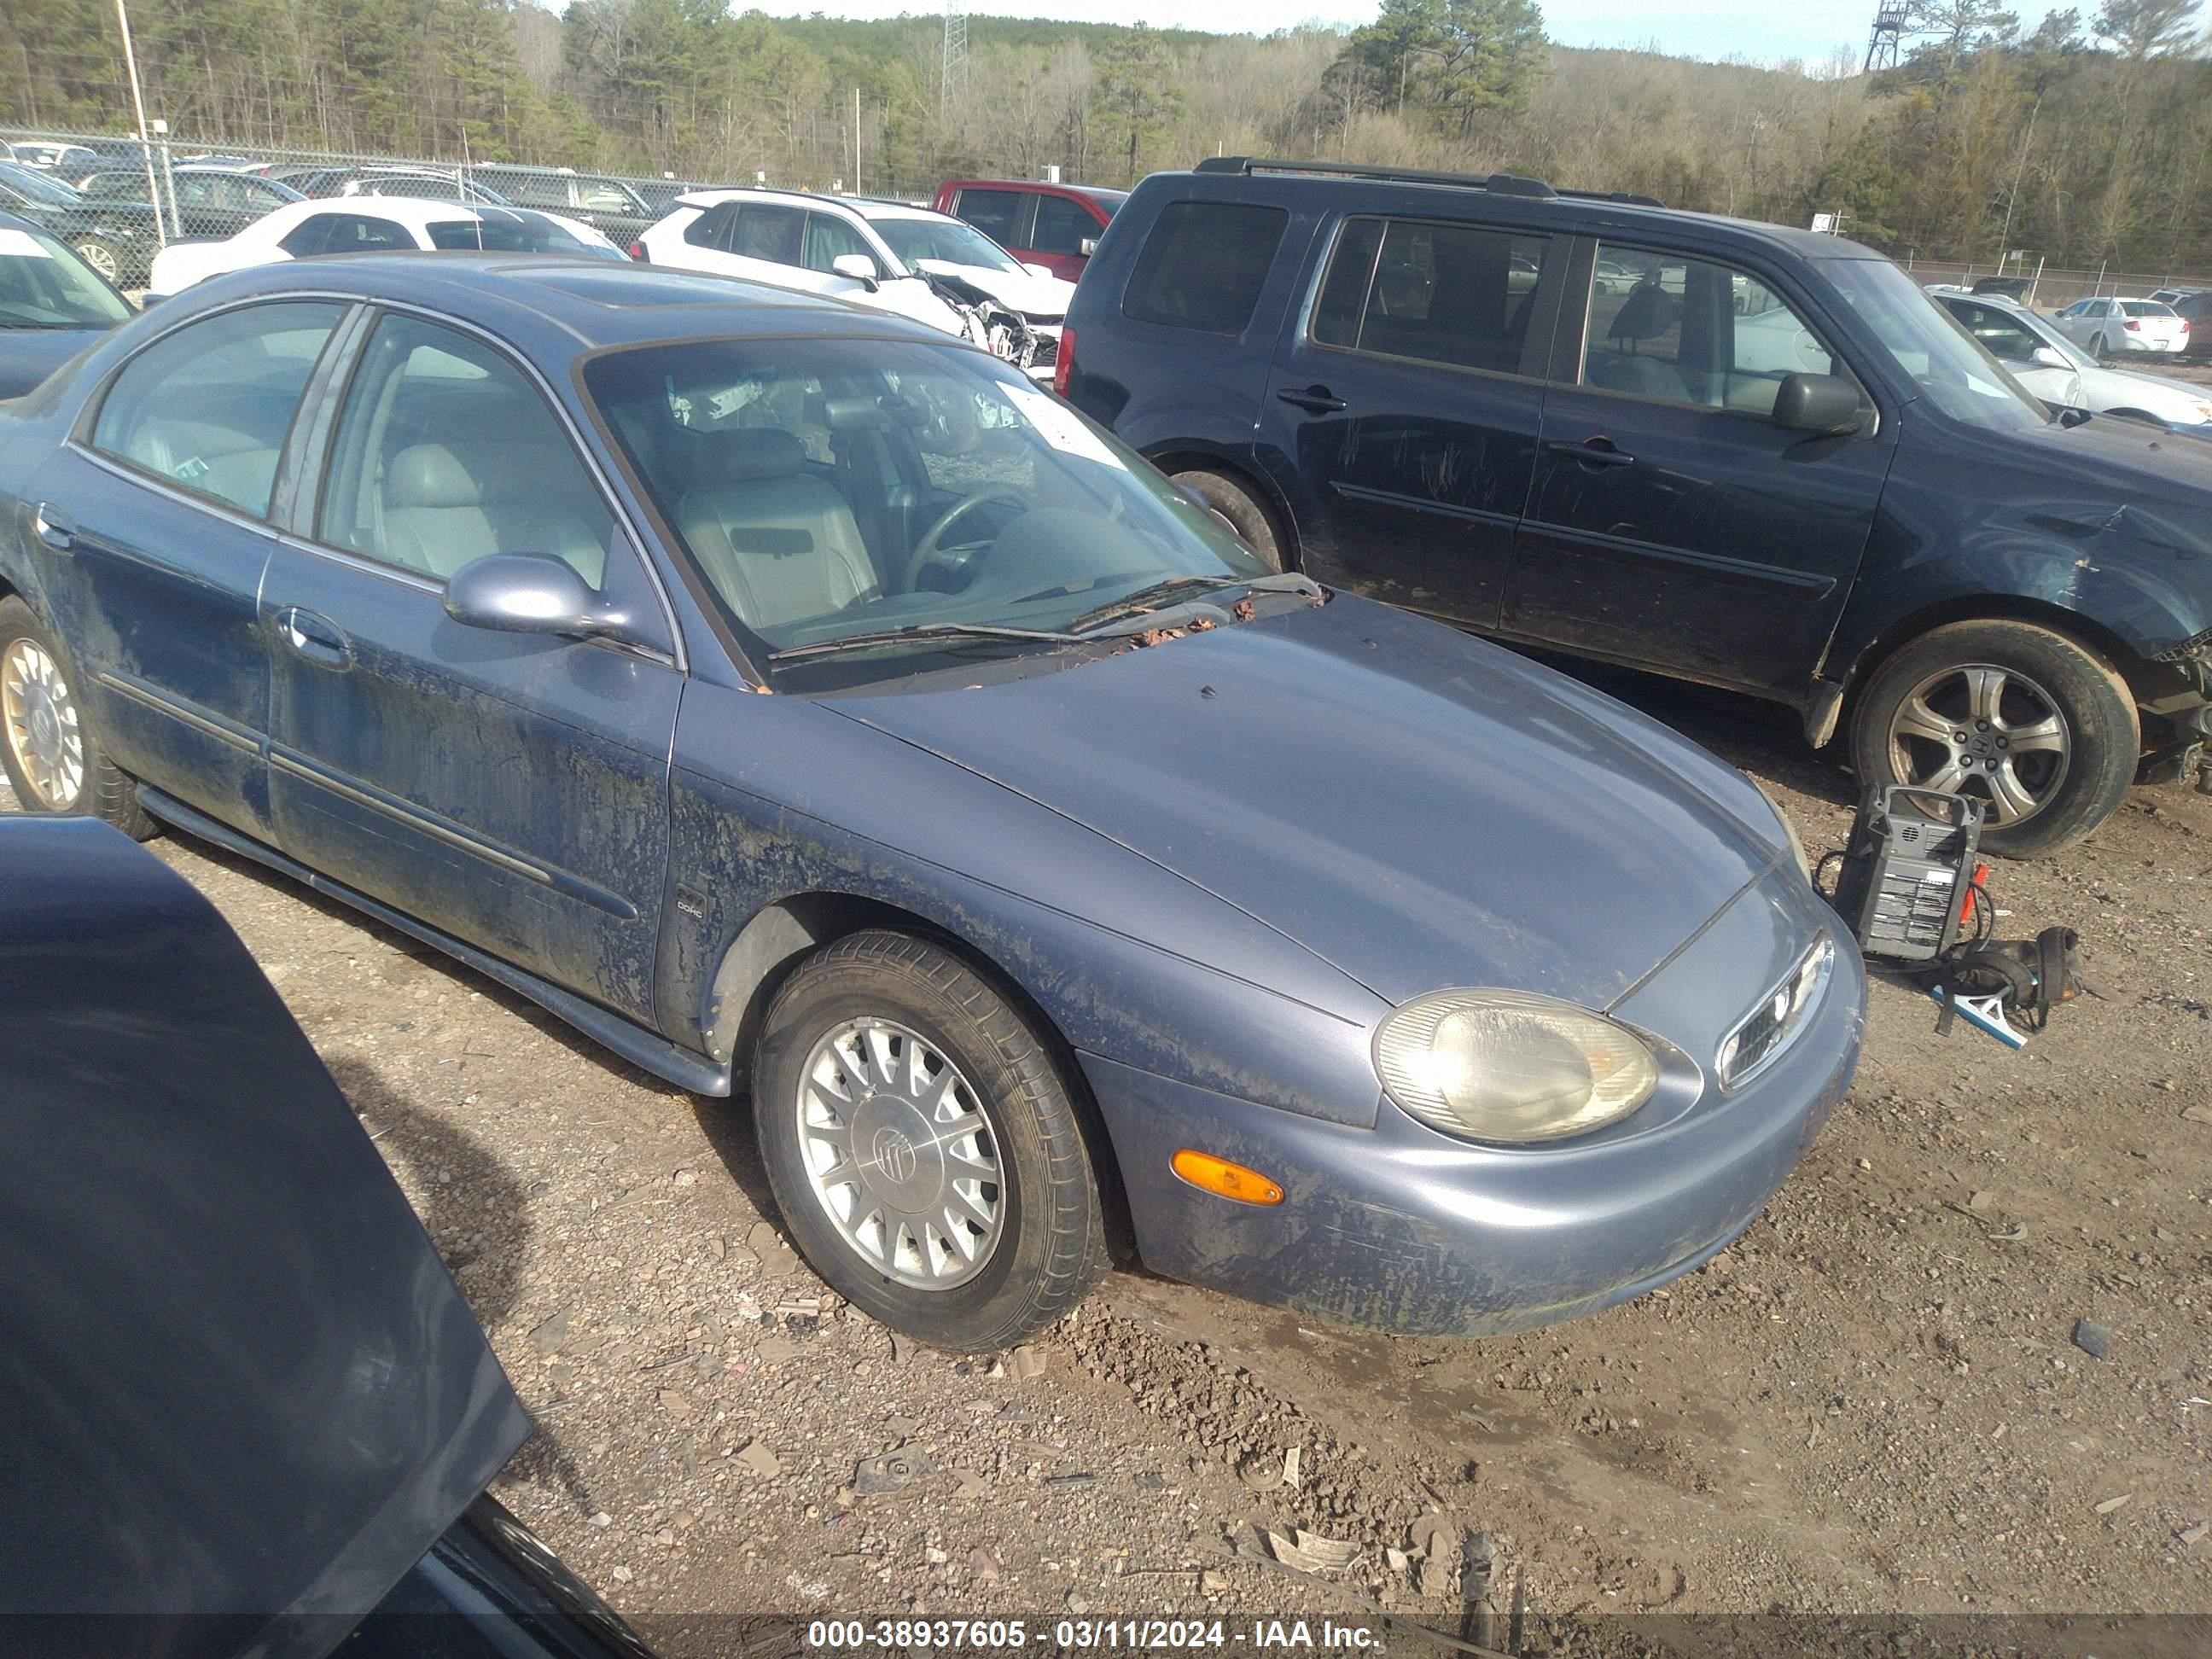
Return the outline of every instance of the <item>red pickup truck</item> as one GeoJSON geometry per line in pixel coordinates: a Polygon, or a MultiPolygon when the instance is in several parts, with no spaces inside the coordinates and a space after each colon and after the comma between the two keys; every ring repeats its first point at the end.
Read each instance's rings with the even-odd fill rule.
{"type": "Polygon", "coordinates": [[[982,231],[1021,261],[1040,264],[1068,282],[1079,278],[1098,235],[1128,194],[1126,191],[1030,181],[963,179],[945,182],[939,186],[933,206],[937,211],[961,218],[982,231]]]}

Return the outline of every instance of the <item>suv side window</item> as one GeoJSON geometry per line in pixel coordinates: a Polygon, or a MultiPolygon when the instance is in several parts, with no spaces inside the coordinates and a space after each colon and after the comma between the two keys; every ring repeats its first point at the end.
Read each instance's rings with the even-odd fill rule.
{"type": "Polygon", "coordinates": [[[1101,230],[1095,218],[1078,203],[1063,197],[1041,195],[1036,199],[1036,226],[1030,240],[1023,245],[1035,251],[1069,256],[1081,255],[1083,240],[1097,237],[1101,230]]]}
{"type": "Polygon", "coordinates": [[[1168,204],[1158,216],[1134,264],[1122,305],[1123,313],[1134,320],[1224,335],[1239,335],[1248,325],[1288,224],[1288,213],[1279,206],[1187,201],[1168,204]]]}
{"type": "Polygon", "coordinates": [[[1770,415],[1782,380],[1790,374],[1837,374],[1838,362],[1817,333],[1782,299],[1750,274],[1717,262],[1676,254],[1607,246],[1600,255],[1626,268],[1636,278],[1626,292],[1592,293],[1582,379],[1590,387],[1696,406],[1770,415]]]}
{"type": "Polygon", "coordinates": [[[1405,220],[1353,219],[1346,222],[1315,310],[1311,334],[1319,344],[1500,373],[1520,373],[1535,289],[1552,245],[1547,238],[1459,224],[1405,220]]]}
{"type": "Polygon", "coordinates": [[[104,396],[91,437],[92,447],[185,489],[217,501],[258,519],[266,516],[277,465],[301,394],[344,306],[325,302],[283,302],[252,306],[189,324],[146,347],[127,363],[104,396]]]}
{"type": "Polygon", "coordinates": [[[956,215],[1006,247],[1034,246],[1029,240],[1029,209],[1036,198],[1030,192],[994,190],[972,189],[959,191],[955,202],[956,215]]]}
{"type": "Polygon", "coordinates": [[[734,256],[792,266],[799,266],[803,230],[806,216],[801,210],[778,205],[747,204],[739,207],[728,251],[734,256]]]}
{"type": "Polygon", "coordinates": [[[860,254],[866,256],[881,269],[883,262],[857,229],[830,213],[811,212],[807,215],[804,263],[808,269],[824,274],[833,274],[835,259],[847,255],[860,254]]]}
{"type": "Polygon", "coordinates": [[[613,522],[564,431],[533,385],[506,355],[471,336],[410,317],[392,315],[380,322],[355,373],[336,438],[318,519],[317,537],[330,545],[441,580],[471,560],[495,553],[553,555],[568,562],[595,588],[603,579],[613,522]]]}

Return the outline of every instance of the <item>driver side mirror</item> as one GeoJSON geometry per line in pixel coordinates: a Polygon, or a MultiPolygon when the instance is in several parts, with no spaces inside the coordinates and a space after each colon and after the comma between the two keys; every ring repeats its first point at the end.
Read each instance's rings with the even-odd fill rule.
{"type": "Polygon", "coordinates": [[[1857,432],[1863,427],[1864,417],[1858,389],[1854,383],[1839,376],[1798,373],[1787,375],[1779,385],[1771,416],[1776,424],[1790,430],[1823,435],[1842,435],[1857,432]]]}
{"type": "Polygon", "coordinates": [[[443,604],[449,617],[465,625],[489,630],[584,638],[622,634],[628,619],[609,609],[566,560],[542,554],[495,554],[479,557],[462,566],[448,578],[443,604]]]}
{"type": "Polygon", "coordinates": [[[2039,345],[2033,350],[2029,361],[2038,366],[2063,368],[2070,366],[2067,359],[2057,348],[2048,345],[2039,345]]]}
{"type": "Polygon", "coordinates": [[[1079,252],[1082,257],[1088,258],[1095,254],[1098,245],[1097,239],[1094,237],[1083,237],[1079,243],[1079,252]]]}
{"type": "Polygon", "coordinates": [[[835,257],[832,268],[835,274],[860,282],[872,293],[878,289],[880,272],[873,256],[865,253],[849,253],[835,257]]]}

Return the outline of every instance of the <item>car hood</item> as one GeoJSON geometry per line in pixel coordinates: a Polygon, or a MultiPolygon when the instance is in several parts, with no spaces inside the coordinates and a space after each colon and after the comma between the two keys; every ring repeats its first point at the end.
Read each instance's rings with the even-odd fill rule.
{"type": "Polygon", "coordinates": [[[1025,271],[1012,273],[944,260],[925,259],[919,262],[920,269],[966,283],[1022,315],[1056,320],[1065,316],[1074,291],[1075,284],[1055,277],[1042,276],[1025,271]]]}
{"type": "Polygon", "coordinates": [[[2069,430],[2054,426],[2028,435],[2037,452],[2033,462],[2046,506],[2041,511],[2048,527],[2077,537],[2087,533],[2121,538],[2150,550],[2187,556],[2191,561],[2212,557],[2212,447],[2183,441],[2146,422],[2102,415],[2069,430]]]}
{"type": "Polygon", "coordinates": [[[1257,919],[1393,1003],[1447,986],[1505,985],[1606,1007],[1680,946],[1781,856],[1778,822],[1746,778],[1662,726],[1506,650],[1363,599],[1338,599],[1127,653],[1076,669],[952,691],[893,690],[824,700],[823,706],[917,745],[1085,825],[1257,919]]]}
{"type": "Polygon", "coordinates": [[[2106,407],[2127,404],[2162,418],[2188,423],[2212,419],[2204,410],[2212,407],[2212,389],[2142,372],[2100,368],[2078,369],[2084,389],[2094,392],[2097,404],[2106,407]]]}
{"type": "Polygon", "coordinates": [[[40,384],[54,369],[105,337],[107,328],[34,330],[0,328],[0,398],[20,397],[40,384]]]}

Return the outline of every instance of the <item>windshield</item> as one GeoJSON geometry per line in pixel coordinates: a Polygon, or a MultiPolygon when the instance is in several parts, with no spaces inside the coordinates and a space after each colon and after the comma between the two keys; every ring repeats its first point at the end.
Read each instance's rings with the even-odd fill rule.
{"type": "Polygon", "coordinates": [[[75,253],[45,233],[0,227],[0,328],[99,328],[121,321],[131,314],[128,303],[90,270],[75,253]]]}
{"type": "Polygon", "coordinates": [[[69,185],[33,169],[11,163],[0,163],[0,176],[29,199],[49,205],[62,206],[76,205],[82,199],[78,191],[69,185]]]}
{"type": "Polygon", "coordinates": [[[1877,259],[1824,260],[1824,268],[1850,305],[1933,404],[1953,420],[1992,430],[2021,430],[2045,426],[2050,412],[1983,348],[1942,305],[1919,289],[1891,260],[1877,259]]]}
{"type": "MultiPolygon", "coordinates": [[[[1258,579],[1267,568],[1141,459],[997,360],[956,346],[821,337],[793,340],[699,340],[612,352],[587,365],[586,386],[694,563],[736,622],[774,650],[896,629],[989,626],[1046,632],[1136,592],[1181,577],[1258,579]]],[[[912,672],[914,645],[879,652],[883,672],[912,672]]],[[[994,651],[1041,648],[1032,641],[989,641],[994,651]]]]}
{"type": "Polygon", "coordinates": [[[962,221],[888,217],[870,219],[871,224],[902,264],[912,269],[926,259],[988,269],[1011,274],[1019,274],[1021,265],[990,239],[962,221]]]}

